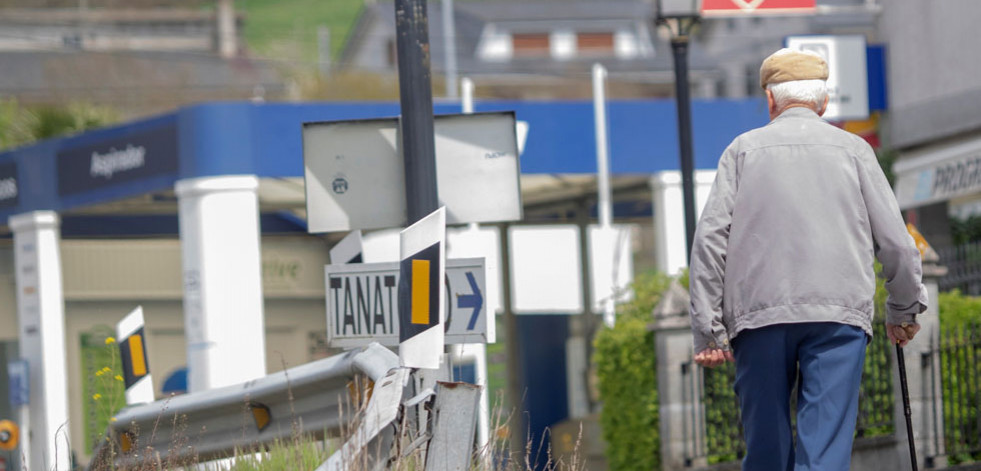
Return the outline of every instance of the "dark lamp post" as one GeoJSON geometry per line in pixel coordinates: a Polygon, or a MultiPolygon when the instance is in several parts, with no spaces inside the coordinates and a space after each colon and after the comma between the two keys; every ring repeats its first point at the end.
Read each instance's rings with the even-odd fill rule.
{"type": "Polygon", "coordinates": [[[694,170],[691,125],[690,96],[688,74],[688,52],[689,36],[693,27],[700,19],[701,0],[655,0],[656,25],[666,25],[671,33],[671,43],[674,61],[676,100],[678,122],[680,157],[680,165],[685,215],[687,249],[686,256],[690,265],[690,260],[696,224],[694,192],[694,170]]]}

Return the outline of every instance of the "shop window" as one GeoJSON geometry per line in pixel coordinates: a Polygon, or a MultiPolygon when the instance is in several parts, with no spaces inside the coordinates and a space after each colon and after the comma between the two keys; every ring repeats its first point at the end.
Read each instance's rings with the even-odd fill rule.
{"type": "Polygon", "coordinates": [[[587,55],[613,55],[615,43],[613,33],[601,33],[577,33],[576,40],[577,50],[580,54],[587,55]]]}
{"type": "Polygon", "coordinates": [[[547,33],[517,33],[512,35],[512,47],[514,57],[537,57],[548,56],[550,52],[550,35],[547,33]]]}

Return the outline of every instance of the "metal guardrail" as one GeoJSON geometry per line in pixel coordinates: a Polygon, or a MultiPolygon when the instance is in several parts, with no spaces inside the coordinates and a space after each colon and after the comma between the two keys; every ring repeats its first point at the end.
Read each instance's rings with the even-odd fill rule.
{"type": "Polygon", "coordinates": [[[160,462],[167,463],[201,462],[232,456],[236,450],[246,450],[278,440],[285,440],[299,432],[319,436],[339,432],[354,418],[344,416],[352,402],[349,384],[360,376],[377,383],[361,422],[371,422],[371,435],[361,435],[367,445],[389,422],[396,418],[408,372],[400,369],[397,355],[374,342],[366,347],[299,366],[242,384],[174,397],[125,409],[110,423],[105,440],[96,451],[88,470],[99,470],[114,461],[116,467],[127,467],[160,462]]]}

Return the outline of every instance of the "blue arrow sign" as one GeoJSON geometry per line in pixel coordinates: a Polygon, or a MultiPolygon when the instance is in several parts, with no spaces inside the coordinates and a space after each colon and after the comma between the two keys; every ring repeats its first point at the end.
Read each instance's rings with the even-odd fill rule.
{"type": "Polygon", "coordinates": [[[481,309],[483,304],[483,299],[482,294],[472,272],[467,271],[466,274],[467,279],[473,292],[473,294],[457,296],[457,308],[473,308],[473,312],[468,326],[468,330],[473,330],[477,321],[481,309]]]}

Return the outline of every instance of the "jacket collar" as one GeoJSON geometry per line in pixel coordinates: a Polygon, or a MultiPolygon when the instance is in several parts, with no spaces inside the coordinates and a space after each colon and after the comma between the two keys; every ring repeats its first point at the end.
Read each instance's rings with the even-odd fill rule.
{"type": "Polygon", "coordinates": [[[792,107],[784,111],[773,120],[774,122],[781,119],[788,118],[801,118],[820,119],[820,116],[815,112],[809,108],[797,106],[798,107],[792,107]]]}

